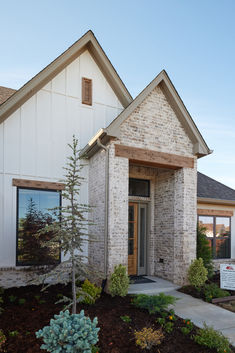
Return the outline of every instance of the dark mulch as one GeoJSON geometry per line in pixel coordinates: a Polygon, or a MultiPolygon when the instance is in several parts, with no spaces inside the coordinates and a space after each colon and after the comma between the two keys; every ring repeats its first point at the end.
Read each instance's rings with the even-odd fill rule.
{"type": "MultiPolygon", "coordinates": [[[[178,290],[183,293],[188,294],[196,298],[201,298],[199,299],[205,300],[205,298],[203,292],[204,291],[199,291],[192,286],[188,285],[186,286],[184,286],[179,289],[178,290]]],[[[211,284],[209,283],[214,283],[218,285],[220,288],[220,275],[221,274],[217,273],[209,280],[205,283],[211,284]]],[[[231,296],[235,295],[235,291],[231,290],[227,290],[230,294],[231,296]]],[[[215,304],[213,305],[217,305],[219,304],[215,304]]]]}
{"type": "MultiPolygon", "coordinates": [[[[41,293],[39,287],[35,286],[8,289],[4,293],[4,311],[0,318],[0,327],[4,332],[7,337],[6,353],[36,353],[47,352],[40,350],[41,340],[36,339],[35,332],[44,326],[49,324],[49,320],[62,309],[62,306],[53,304],[58,300],[57,293],[70,294],[70,288],[59,285],[48,288],[46,292],[41,293]],[[9,299],[10,294],[16,296],[17,300],[12,304],[9,299]],[[14,337],[9,336],[9,331],[19,331],[18,335],[14,337]],[[23,298],[27,300],[22,306],[17,303],[19,298],[23,298]],[[40,303],[34,296],[40,295],[40,300],[45,300],[45,303],[40,303]]],[[[99,341],[98,345],[101,353],[132,353],[145,352],[137,347],[136,348],[133,332],[147,326],[151,326],[158,330],[160,324],[156,324],[156,315],[149,315],[147,311],[135,308],[131,303],[131,297],[128,296],[124,298],[117,297],[113,298],[106,294],[102,294],[101,298],[97,301],[95,305],[89,306],[82,304],[78,306],[78,313],[82,308],[90,318],[98,317],[98,325],[101,329],[99,333],[99,341]],[[130,323],[126,323],[121,320],[120,316],[129,315],[133,321],[130,323]]],[[[166,334],[162,344],[147,352],[154,353],[215,353],[215,350],[206,349],[193,342],[189,337],[182,334],[179,328],[183,326],[183,321],[177,318],[174,331],[170,334],[166,334]]]]}

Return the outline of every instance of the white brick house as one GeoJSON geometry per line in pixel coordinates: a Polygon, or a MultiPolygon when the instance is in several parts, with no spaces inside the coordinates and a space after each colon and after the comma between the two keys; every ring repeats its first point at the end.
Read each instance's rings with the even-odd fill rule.
{"type": "Polygon", "coordinates": [[[161,276],[180,284],[185,283],[187,267],[195,256],[196,244],[197,197],[196,193],[197,177],[197,159],[211,153],[165,71],[163,71],[133,100],[126,88],[90,30],[77,42],[30,81],[0,105],[0,285],[14,285],[24,281],[22,270],[35,263],[21,252],[24,239],[21,223],[27,211],[29,198],[33,201],[39,211],[43,213],[48,205],[52,206],[60,202],[60,180],[63,174],[62,168],[68,153],[67,143],[71,141],[73,133],[77,136],[83,153],[90,159],[84,173],[88,180],[81,190],[81,201],[95,206],[92,216],[95,224],[91,232],[96,234],[100,241],[86,249],[91,263],[107,275],[111,272],[115,264],[121,263],[127,266],[130,274],[145,274],[161,276]]]}

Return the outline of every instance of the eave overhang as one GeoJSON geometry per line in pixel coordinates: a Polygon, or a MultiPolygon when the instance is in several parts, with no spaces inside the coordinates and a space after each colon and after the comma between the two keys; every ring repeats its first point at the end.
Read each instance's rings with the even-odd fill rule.
{"type": "Polygon", "coordinates": [[[197,197],[197,202],[203,204],[216,204],[221,205],[234,206],[235,208],[235,200],[227,200],[211,198],[197,197]]]}

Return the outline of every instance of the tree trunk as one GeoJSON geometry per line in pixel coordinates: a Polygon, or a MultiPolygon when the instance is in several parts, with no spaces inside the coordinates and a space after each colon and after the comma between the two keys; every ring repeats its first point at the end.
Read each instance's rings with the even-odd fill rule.
{"type": "Polygon", "coordinates": [[[72,291],[73,299],[72,314],[76,314],[76,290],[75,273],[75,267],[74,260],[73,258],[74,254],[72,254],[72,291]]]}

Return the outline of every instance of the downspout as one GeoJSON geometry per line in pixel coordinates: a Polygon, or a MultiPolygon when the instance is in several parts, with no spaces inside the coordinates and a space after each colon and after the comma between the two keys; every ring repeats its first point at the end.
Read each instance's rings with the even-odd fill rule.
{"type": "Polygon", "coordinates": [[[105,280],[107,277],[107,268],[108,248],[108,211],[109,191],[109,150],[106,146],[101,143],[100,138],[99,137],[97,140],[97,145],[106,151],[105,168],[105,220],[104,239],[104,270],[105,280]]]}

